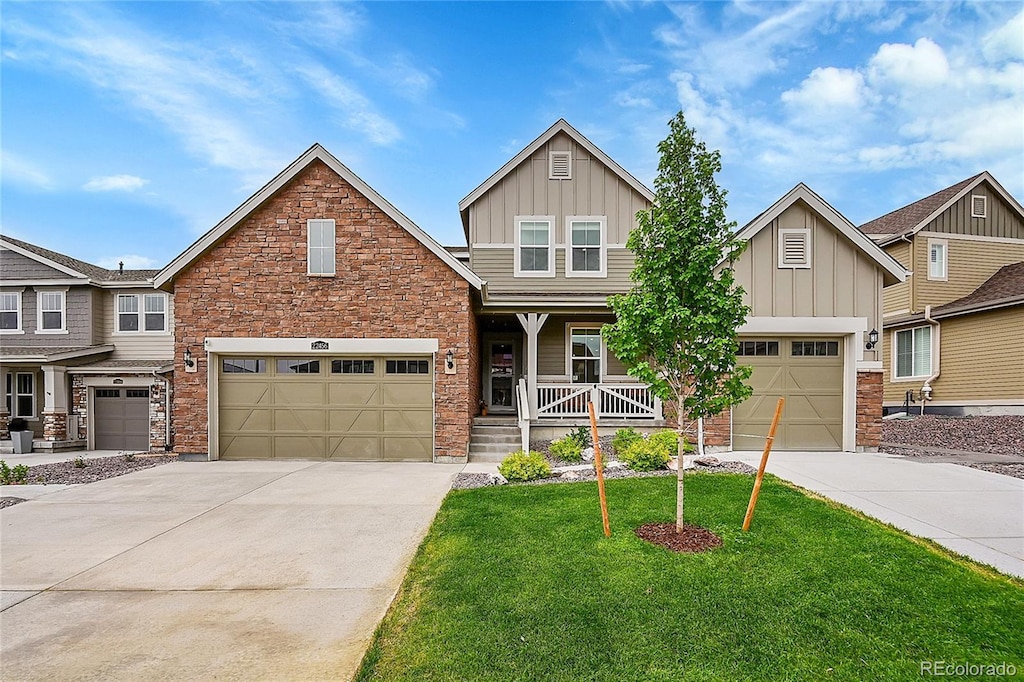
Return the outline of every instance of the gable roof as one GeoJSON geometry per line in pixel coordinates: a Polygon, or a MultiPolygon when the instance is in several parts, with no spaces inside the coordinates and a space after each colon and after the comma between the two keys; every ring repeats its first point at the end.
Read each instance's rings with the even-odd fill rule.
{"type": "Polygon", "coordinates": [[[887,285],[905,281],[908,272],[902,265],[864,234],[846,218],[823,199],[803,183],[799,183],[770,207],[752,220],[737,233],[737,237],[742,240],[749,240],[763,229],[769,225],[797,200],[802,200],[825,219],[877,264],[885,273],[884,283],[887,285]]]}
{"type": "Polygon", "coordinates": [[[573,127],[563,118],[561,118],[465,197],[458,204],[464,228],[468,233],[468,208],[477,200],[496,185],[513,170],[559,133],[564,133],[611,170],[636,191],[652,203],[655,198],[654,192],[638,180],[573,127]]]}
{"type": "Polygon", "coordinates": [[[358,176],[317,142],[280,173],[189,247],[155,276],[154,283],[156,287],[161,288],[172,282],[177,275],[215,245],[255,210],[315,161],[320,160],[373,203],[459,275],[476,288],[481,289],[484,283],[479,277],[358,176]]]}
{"type": "Polygon", "coordinates": [[[5,235],[0,237],[0,245],[23,256],[76,278],[91,280],[97,282],[133,282],[148,281],[159,271],[154,269],[138,270],[109,270],[51,250],[17,239],[5,235]]]}
{"type": "Polygon", "coordinates": [[[1024,219],[1024,207],[998,183],[988,171],[984,171],[935,193],[859,226],[863,232],[878,236],[874,238],[883,243],[888,243],[904,235],[915,234],[946,210],[984,182],[989,183],[998,195],[1024,219]]]}
{"type": "Polygon", "coordinates": [[[1018,303],[1024,303],[1024,261],[1004,266],[971,293],[961,298],[933,308],[932,317],[940,317],[995,308],[1018,303]]]}

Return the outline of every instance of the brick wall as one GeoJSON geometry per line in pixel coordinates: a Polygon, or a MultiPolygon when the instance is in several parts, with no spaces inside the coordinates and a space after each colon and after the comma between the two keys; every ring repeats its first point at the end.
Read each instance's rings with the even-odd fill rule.
{"type": "Polygon", "coordinates": [[[883,373],[879,371],[858,371],[857,375],[856,394],[856,445],[858,450],[877,451],[881,441],[882,419],[883,383],[883,373]]]}
{"type": "Polygon", "coordinates": [[[705,446],[718,449],[727,449],[731,448],[731,409],[726,409],[717,415],[704,419],[704,436],[705,446]]]}
{"type": "Polygon", "coordinates": [[[179,364],[187,346],[199,360],[197,373],[176,372],[172,412],[176,451],[184,453],[207,453],[207,367],[203,346],[206,337],[248,337],[271,338],[312,337],[357,338],[363,337],[438,338],[440,346],[435,374],[435,458],[466,457],[471,417],[479,399],[479,361],[470,285],[410,234],[318,159],[244,220],[205,255],[182,272],[175,281],[175,359],[179,364]],[[310,277],[307,273],[306,219],[331,217],[336,221],[337,263],[336,277],[310,277]],[[456,356],[457,372],[451,376],[443,371],[444,356],[450,348],[456,356]]]}

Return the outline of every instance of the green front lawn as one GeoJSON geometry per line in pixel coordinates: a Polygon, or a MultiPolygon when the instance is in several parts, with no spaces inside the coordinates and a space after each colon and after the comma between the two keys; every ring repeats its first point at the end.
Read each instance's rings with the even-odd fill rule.
{"type": "Polygon", "coordinates": [[[678,555],[639,540],[632,530],[645,522],[674,520],[674,478],[625,479],[607,482],[613,537],[603,537],[595,483],[504,487],[452,492],[444,503],[364,661],[358,680],[675,680],[920,679],[920,660],[988,664],[1011,663],[1024,675],[1024,589],[1021,584],[948,557],[926,544],[797,491],[767,476],[750,534],[739,531],[753,478],[719,474],[695,474],[687,482],[687,521],[708,527],[723,537],[724,547],[701,555],[678,555]]]}

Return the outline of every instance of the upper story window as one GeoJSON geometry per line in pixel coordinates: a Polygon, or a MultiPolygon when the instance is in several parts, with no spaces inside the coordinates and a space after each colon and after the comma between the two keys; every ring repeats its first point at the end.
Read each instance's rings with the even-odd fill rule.
{"type": "Polygon", "coordinates": [[[987,218],[987,197],[983,195],[971,195],[971,218],[987,218]]]}
{"type": "Polygon", "coordinates": [[[601,382],[602,360],[602,341],[600,329],[596,327],[570,327],[569,331],[570,339],[570,351],[569,358],[572,383],[597,383],[601,382]]]}
{"type": "Polygon", "coordinates": [[[602,277],[606,275],[606,247],[605,243],[606,221],[605,217],[580,217],[572,216],[567,219],[567,232],[569,236],[569,252],[567,260],[566,277],[581,276],[602,277]]]}
{"type": "Polygon", "coordinates": [[[37,292],[38,309],[37,328],[37,333],[61,333],[66,332],[66,291],[50,291],[42,290],[37,292]]]}
{"type": "Polygon", "coordinates": [[[554,277],[554,257],[552,245],[552,235],[554,220],[552,216],[518,216],[515,220],[516,225],[515,276],[554,277]]]}
{"type": "Polygon", "coordinates": [[[549,179],[561,180],[562,179],[571,179],[572,175],[572,160],[570,151],[552,151],[549,155],[549,179]]]}
{"type": "Polygon", "coordinates": [[[21,292],[4,292],[0,294],[0,333],[22,333],[21,324],[21,292]]]}
{"type": "Polygon", "coordinates": [[[778,268],[810,268],[810,253],[811,231],[807,228],[783,228],[778,230],[778,268]]]}
{"type": "Polygon", "coordinates": [[[116,330],[120,333],[128,333],[145,332],[156,333],[168,331],[167,316],[167,297],[163,294],[117,294],[117,311],[116,330]]]}
{"type": "Polygon", "coordinates": [[[928,279],[944,281],[947,280],[947,262],[948,246],[946,240],[938,240],[928,239],[928,279]]]}
{"type": "Polygon", "coordinates": [[[332,276],[336,274],[336,254],[335,219],[309,219],[307,223],[308,253],[308,275],[332,276]]]}
{"type": "Polygon", "coordinates": [[[931,326],[925,326],[896,332],[896,351],[895,374],[896,378],[923,378],[932,375],[931,350],[931,326]]]}

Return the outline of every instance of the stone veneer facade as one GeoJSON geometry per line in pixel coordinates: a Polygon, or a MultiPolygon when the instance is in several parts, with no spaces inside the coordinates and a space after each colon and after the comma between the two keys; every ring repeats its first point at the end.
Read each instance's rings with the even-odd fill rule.
{"type": "Polygon", "coordinates": [[[210,337],[289,338],[437,338],[439,343],[435,369],[435,461],[464,461],[467,455],[472,415],[480,397],[478,336],[471,285],[365,196],[318,159],[313,161],[196,261],[183,269],[173,281],[175,304],[175,359],[179,364],[187,347],[200,362],[195,373],[176,372],[172,413],[176,452],[188,454],[208,454],[208,373],[203,341],[210,337]],[[306,220],[320,218],[336,220],[336,277],[307,275],[306,220]],[[444,374],[444,357],[450,348],[456,357],[456,374],[444,374]]]}
{"type": "Polygon", "coordinates": [[[856,383],[856,445],[858,451],[877,451],[881,443],[882,429],[882,412],[884,383],[882,370],[876,371],[858,371],[856,383]]]}
{"type": "MultiPolygon", "coordinates": [[[[151,452],[164,451],[167,444],[166,431],[167,418],[165,397],[166,383],[154,380],[148,387],[150,392],[149,411],[149,446],[151,452]]],[[[86,375],[71,374],[71,394],[70,407],[71,413],[78,416],[78,433],[68,433],[68,439],[88,440],[89,406],[89,388],[85,382],[86,375]]],[[[152,375],[143,375],[124,373],[118,374],[102,375],[106,377],[123,378],[133,378],[144,376],[148,379],[152,379],[152,375]]],[[[119,387],[115,383],[109,387],[119,387]]]]}

